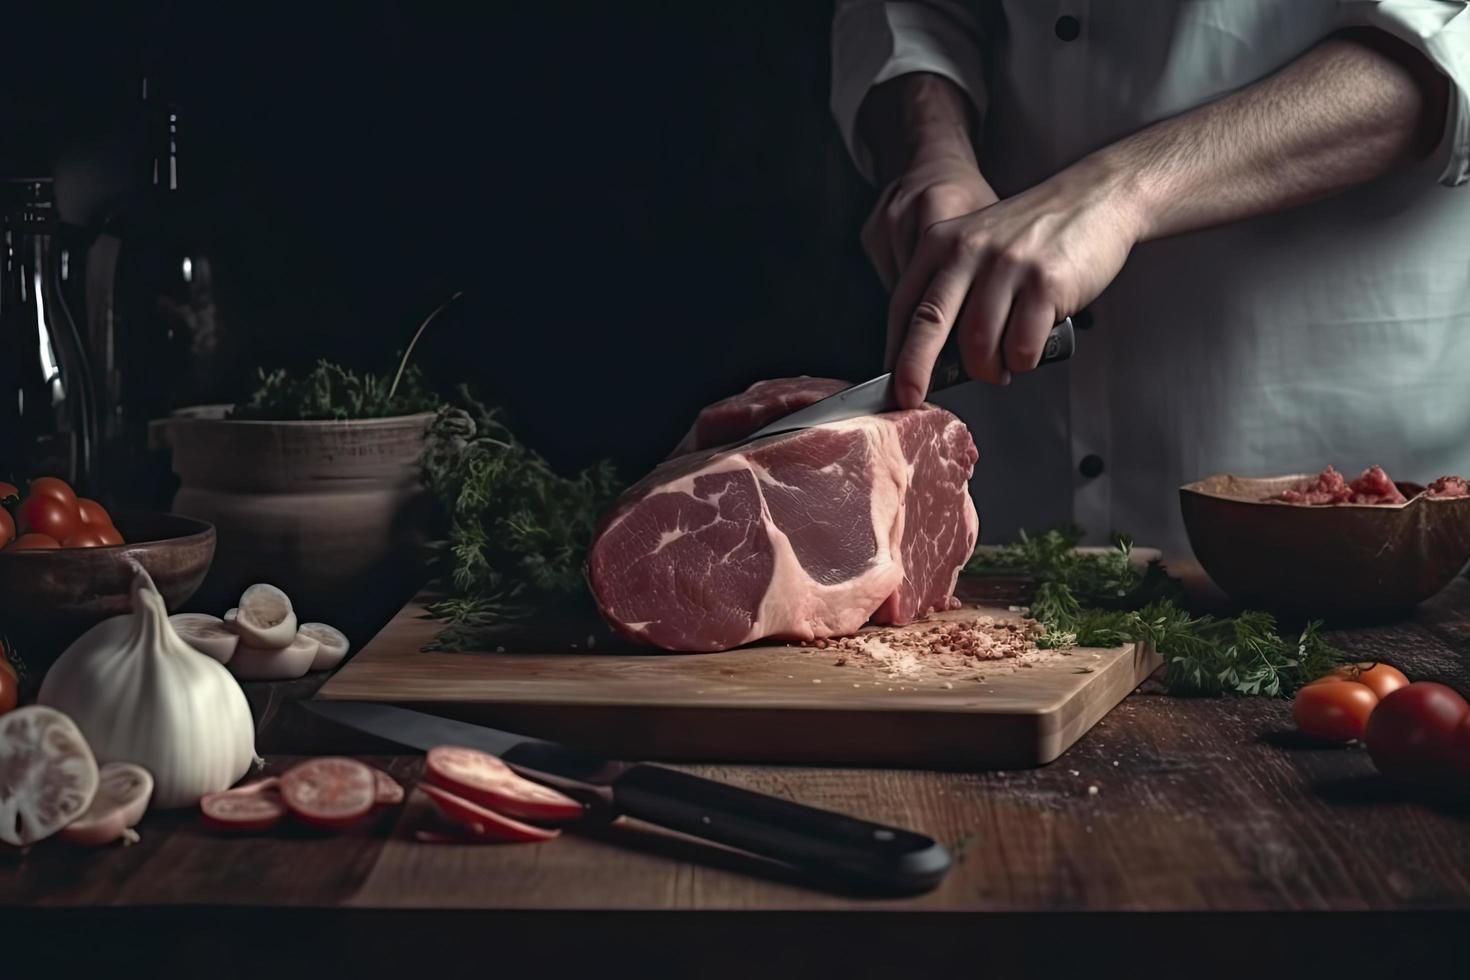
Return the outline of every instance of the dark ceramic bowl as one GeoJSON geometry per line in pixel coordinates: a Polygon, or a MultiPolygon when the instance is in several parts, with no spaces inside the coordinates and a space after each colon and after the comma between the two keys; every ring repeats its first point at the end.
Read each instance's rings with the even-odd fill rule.
{"type": "Polygon", "coordinates": [[[211,565],[215,548],[215,528],[206,522],[168,514],[140,513],[115,515],[115,524],[127,544],[87,549],[0,551],[0,633],[5,634],[30,672],[38,676],[80,633],[103,619],[130,611],[129,597],[133,571],[129,560],[135,560],[149,572],[170,610],[178,609],[199,587],[211,565]]]}
{"type": "Polygon", "coordinates": [[[1312,480],[1312,474],[1259,478],[1218,475],[1180,487],[1182,515],[1192,548],[1202,567],[1230,598],[1244,607],[1261,609],[1296,618],[1321,618],[1340,623],[1383,621],[1407,615],[1416,605],[1441,591],[1470,562],[1470,498],[1440,499],[1422,496],[1422,485],[1398,483],[1408,502],[1397,505],[1300,506],[1264,499],[1312,480]]]}

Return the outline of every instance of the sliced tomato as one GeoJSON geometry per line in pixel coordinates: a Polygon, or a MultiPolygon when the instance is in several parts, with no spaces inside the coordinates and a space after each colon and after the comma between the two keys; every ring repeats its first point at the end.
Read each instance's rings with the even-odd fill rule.
{"type": "Polygon", "coordinates": [[[203,797],[200,805],[206,823],[218,830],[239,833],[254,833],[269,830],[281,823],[287,812],[287,807],[279,791],[280,780],[274,777],[259,782],[203,797]]]}
{"type": "Polygon", "coordinates": [[[377,768],[372,768],[375,784],[375,806],[379,807],[396,805],[402,803],[405,797],[403,786],[387,773],[377,768]]]}
{"type": "Polygon", "coordinates": [[[281,776],[280,792],[291,813],[303,823],[323,829],[341,829],[351,825],[370,812],[375,804],[377,792],[376,781],[370,768],[357,760],[339,757],[323,757],[300,763],[281,776]]]}
{"type": "Polygon", "coordinates": [[[579,819],[585,814],[581,804],[556,790],[520,776],[499,758],[478,750],[456,746],[439,746],[428,751],[426,761],[426,771],[431,781],[449,791],[502,814],[538,821],[561,822],[579,819]]]}
{"type": "Polygon", "coordinates": [[[422,782],[419,787],[435,804],[444,816],[467,829],[477,837],[512,842],[542,842],[559,836],[560,830],[533,826],[487,809],[438,786],[422,782]]]}

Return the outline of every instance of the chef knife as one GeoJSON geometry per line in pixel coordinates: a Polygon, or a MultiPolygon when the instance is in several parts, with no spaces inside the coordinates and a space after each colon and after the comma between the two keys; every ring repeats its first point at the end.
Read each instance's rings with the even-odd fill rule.
{"type": "Polygon", "coordinates": [[[929,837],[749,791],[659,766],[616,761],[555,743],[381,703],[342,701],[304,701],[301,705],[322,717],[421,751],[445,744],[475,748],[497,756],[526,777],[557,788],[589,806],[589,816],[627,816],[784,863],[817,876],[890,892],[913,893],[933,889],[948,871],[952,861],[946,849],[929,837]]]}
{"type": "MultiPolygon", "coordinates": [[[[742,443],[777,434],[894,410],[898,407],[892,376],[889,372],[841,391],[775,420],[741,440],[742,443]]],[[[930,394],[968,382],[952,342],[946,345],[936,362],[931,378],[930,394]]],[[[1075,351],[1075,333],[1071,318],[1067,317],[1053,328],[1047,339],[1039,364],[1044,365],[1069,359],[1075,351]]]]}

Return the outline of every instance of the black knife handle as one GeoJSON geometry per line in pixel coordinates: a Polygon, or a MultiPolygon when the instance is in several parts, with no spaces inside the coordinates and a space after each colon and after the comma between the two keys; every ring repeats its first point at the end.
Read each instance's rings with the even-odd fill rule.
{"type": "Polygon", "coordinates": [[[775,860],[827,878],[896,893],[916,893],[934,888],[950,868],[951,858],[945,848],[926,836],[783,800],[657,766],[633,765],[612,784],[615,802],[622,812],[638,819],[775,860]]]}
{"type": "MultiPolygon", "coordinates": [[[[930,391],[937,391],[964,382],[967,377],[960,362],[955,335],[952,331],[936,362],[932,375],[930,391]]],[[[1075,331],[1071,318],[1067,317],[1051,329],[1038,366],[1068,360],[1075,352],[1076,346],[1075,331]]]]}

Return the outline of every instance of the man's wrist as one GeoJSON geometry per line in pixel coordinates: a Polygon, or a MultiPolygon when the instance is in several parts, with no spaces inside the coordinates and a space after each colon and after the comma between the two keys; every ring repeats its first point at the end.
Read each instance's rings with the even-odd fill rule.
{"type": "Polygon", "coordinates": [[[879,185],[886,184],[910,168],[916,161],[955,156],[973,163],[975,158],[971,138],[973,110],[964,92],[948,78],[928,73],[911,73],[890,80],[875,87],[864,101],[858,116],[858,134],[872,153],[879,185]]]}
{"type": "Polygon", "coordinates": [[[1129,138],[1096,151],[1060,173],[1082,192],[1090,194],[1116,212],[1132,241],[1136,243],[1150,240],[1156,233],[1156,217],[1161,207],[1167,206],[1164,200],[1170,182],[1160,178],[1145,156],[1129,138]]]}

